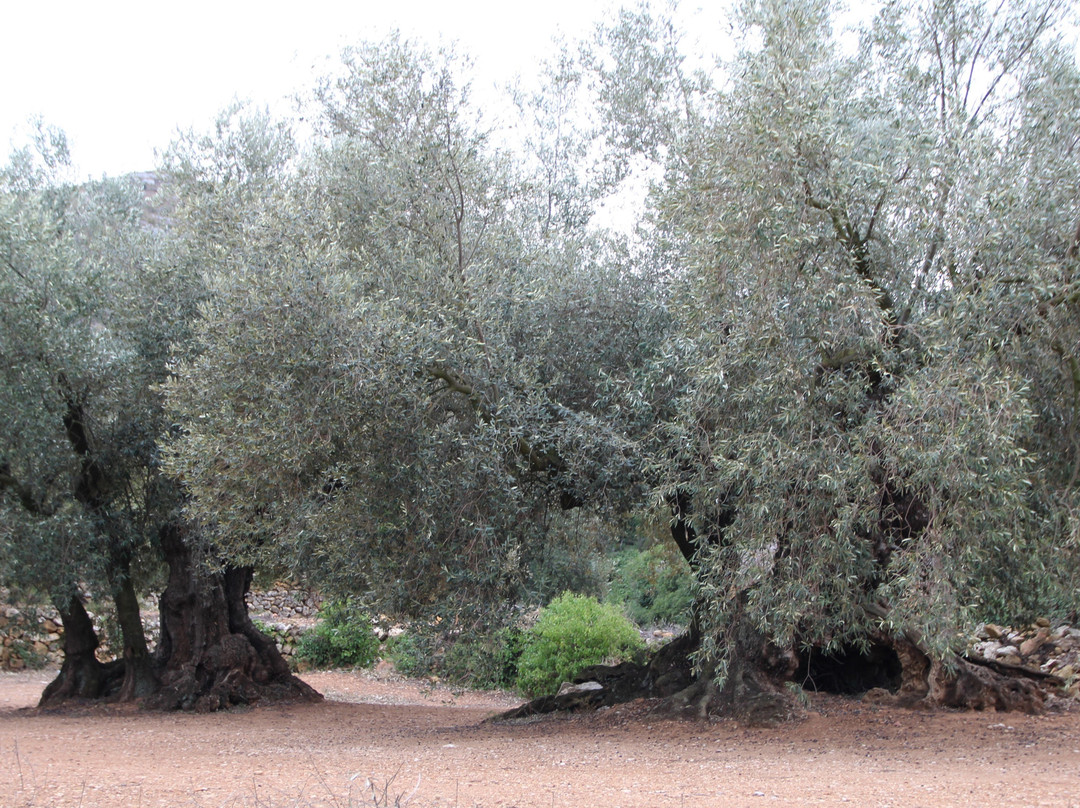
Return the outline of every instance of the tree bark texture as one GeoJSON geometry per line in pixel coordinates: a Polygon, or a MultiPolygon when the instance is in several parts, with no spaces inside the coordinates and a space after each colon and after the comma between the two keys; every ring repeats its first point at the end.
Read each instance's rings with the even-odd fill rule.
{"type": "Polygon", "coordinates": [[[129,701],[151,695],[157,690],[158,682],[152,658],[149,652],[142,623],[138,600],[130,572],[130,559],[125,555],[114,559],[112,573],[114,594],[113,598],[123,641],[122,657],[124,668],[124,676],[117,699],[121,701],[129,701]]]}
{"type": "Polygon", "coordinates": [[[251,581],[251,569],[228,567],[218,573],[205,570],[184,539],[183,531],[176,525],[162,531],[161,544],[169,569],[168,584],[160,599],[161,633],[156,665],[160,688],[146,700],[146,705],[155,708],[212,711],[263,700],[288,699],[315,700],[321,698],[317,692],[293,675],[273,641],[258,631],[248,616],[244,598],[251,581]]]}
{"type": "Polygon", "coordinates": [[[123,663],[102,663],[94,656],[99,642],[91,620],[78,596],[74,595],[65,603],[56,605],[64,628],[64,662],[58,675],[45,689],[39,703],[39,707],[53,707],[70,700],[86,700],[103,698],[118,688],[123,672],[123,663]]]}
{"type": "Polygon", "coordinates": [[[99,662],[95,654],[99,641],[81,599],[74,595],[59,610],[65,633],[65,656],[62,670],[44,692],[39,707],[56,707],[73,700],[139,701],[151,709],[211,711],[269,700],[319,700],[320,694],[293,675],[273,640],[260,632],[248,616],[245,598],[253,576],[250,568],[227,567],[216,573],[205,568],[185,540],[182,528],[172,524],[161,531],[160,544],[169,569],[168,585],[160,597],[161,637],[155,654],[147,653],[137,600],[129,577],[117,581],[115,601],[124,636],[123,657],[108,663],[99,662]]]}

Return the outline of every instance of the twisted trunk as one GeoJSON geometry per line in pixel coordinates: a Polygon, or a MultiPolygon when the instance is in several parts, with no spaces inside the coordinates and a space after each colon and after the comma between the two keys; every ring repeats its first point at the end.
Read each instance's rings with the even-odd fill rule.
{"type": "MultiPolygon", "coordinates": [[[[814,649],[801,655],[792,648],[780,648],[763,636],[745,615],[746,592],[737,593],[737,607],[721,641],[727,644],[727,670],[722,685],[717,684],[715,663],[694,664],[704,640],[696,616],[687,632],[658,650],[646,664],[624,663],[614,666],[593,666],[582,671],[562,694],[541,697],[498,716],[493,720],[511,720],[548,712],[589,710],[643,698],[659,700],[656,710],[667,714],[703,719],[713,716],[729,716],[748,726],[777,726],[801,718],[806,714],[796,684],[812,678],[805,673],[814,649]],[[592,682],[600,686],[578,687],[592,682]]],[[[1025,669],[1007,670],[979,660],[958,658],[951,667],[931,658],[916,638],[881,636],[874,645],[874,654],[888,658],[890,678],[897,680],[891,689],[872,686],[881,678],[882,661],[857,652],[833,658],[829,687],[839,692],[864,695],[870,701],[911,707],[1013,710],[1037,714],[1042,711],[1047,690],[1061,684],[1052,677],[1025,669]]],[[[680,490],[668,500],[673,513],[672,538],[694,570],[701,540],[690,523],[691,498],[680,490]]],[[[704,539],[711,544],[723,542],[723,532],[735,515],[729,510],[718,519],[718,534],[704,539]]]]}
{"type": "Polygon", "coordinates": [[[108,695],[118,687],[123,673],[123,662],[105,664],[100,662],[95,655],[99,642],[91,620],[78,596],[73,594],[67,602],[55,604],[64,628],[64,662],[58,675],[45,689],[39,703],[39,707],[53,707],[69,700],[97,699],[108,695]]]}
{"type": "Polygon", "coordinates": [[[259,632],[248,615],[244,597],[251,583],[251,568],[226,567],[223,571],[208,572],[185,539],[182,528],[173,524],[162,531],[161,544],[169,569],[169,582],[160,599],[161,638],[157,654],[157,668],[160,687],[145,703],[152,708],[210,711],[266,700],[287,699],[317,700],[322,696],[292,674],[273,640],[259,632]]]}
{"type": "Polygon", "coordinates": [[[117,696],[119,701],[132,701],[149,695],[157,691],[158,683],[151,656],[148,649],[137,596],[130,572],[130,559],[126,554],[114,559],[112,570],[114,604],[123,640],[121,659],[124,667],[124,678],[117,696]]]}

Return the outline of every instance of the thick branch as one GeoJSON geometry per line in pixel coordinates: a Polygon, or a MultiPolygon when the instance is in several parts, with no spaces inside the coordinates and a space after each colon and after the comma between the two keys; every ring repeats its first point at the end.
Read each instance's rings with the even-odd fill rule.
{"type": "MultiPolygon", "coordinates": [[[[878,305],[890,325],[896,325],[895,303],[891,295],[873,275],[868,246],[869,233],[862,237],[842,208],[814,196],[808,182],[804,181],[805,197],[808,205],[829,215],[837,238],[851,257],[853,268],[858,276],[872,289],[878,305]]],[[[871,226],[878,212],[877,207],[871,220],[871,226]]]]}
{"type": "MultiPolygon", "coordinates": [[[[427,374],[432,378],[442,381],[448,391],[465,396],[479,418],[485,423],[492,423],[496,417],[482,394],[477,391],[475,387],[456,373],[441,366],[433,365],[426,369],[427,374]]],[[[524,436],[519,436],[515,443],[515,452],[527,462],[529,470],[535,472],[560,472],[566,468],[565,462],[554,448],[539,448],[524,436]]],[[[575,500],[573,504],[581,504],[575,500]]]]}
{"type": "Polygon", "coordinates": [[[29,513],[36,516],[51,516],[51,511],[45,507],[34,495],[30,487],[17,479],[12,472],[9,463],[6,461],[0,464],[0,492],[10,488],[18,498],[23,508],[29,513]]]}
{"type": "Polygon", "coordinates": [[[456,373],[440,365],[430,365],[426,370],[427,375],[444,383],[448,391],[465,396],[480,419],[485,423],[492,423],[494,415],[484,398],[475,388],[472,384],[468,382],[456,373]]]}

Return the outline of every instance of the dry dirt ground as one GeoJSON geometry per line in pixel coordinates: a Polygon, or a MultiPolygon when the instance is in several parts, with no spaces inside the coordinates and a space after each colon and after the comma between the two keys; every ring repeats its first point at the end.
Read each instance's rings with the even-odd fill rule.
{"type": "Polygon", "coordinates": [[[808,721],[780,730],[750,730],[726,721],[703,723],[658,719],[644,701],[590,715],[551,717],[513,725],[483,724],[484,717],[518,702],[503,693],[460,693],[386,675],[340,672],[306,674],[304,678],[326,695],[324,703],[270,706],[211,715],[156,714],[115,707],[44,713],[31,709],[51,673],[0,674],[0,807],[50,806],[187,806],[207,808],[406,805],[441,808],[671,806],[863,806],[903,808],[953,806],[1046,806],[1080,808],[1080,710],[1040,717],[985,713],[925,713],[865,705],[836,697],[814,697],[808,721]]]}

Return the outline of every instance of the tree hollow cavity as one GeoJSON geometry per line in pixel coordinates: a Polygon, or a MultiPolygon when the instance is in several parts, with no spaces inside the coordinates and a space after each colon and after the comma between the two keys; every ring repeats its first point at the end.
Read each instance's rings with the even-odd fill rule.
{"type": "Polygon", "coordinates": [[[803,654],[794,679],[806,690],[846,695],[857,695],[875,688],[882,688],[892,692],[898,691],[901,685],[902,662],[893,648],[883,643],[873,643],[869,647],[861,648],[852,645],[827,653],[815,648],[803,654]]]}

